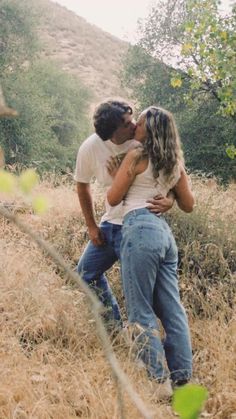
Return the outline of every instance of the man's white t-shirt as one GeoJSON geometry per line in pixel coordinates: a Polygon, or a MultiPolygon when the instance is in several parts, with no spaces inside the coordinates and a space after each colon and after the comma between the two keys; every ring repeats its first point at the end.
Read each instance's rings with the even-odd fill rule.
{"type": "MultiPolygon", "coordinates": [[[[74,178],[76,182],[86,183],[90,183],[93,178],[95,178],[104,191],[105,196],[106,198],[106,191],[112,183],[112,178],[109,174],[106,167],[107,160],[112,156],[116,156],[123,153],[127,153],[131,149],[140,144],[134,140],[128,140],[124,143],[120,145],[115,145],[111,140],[104,141],[96,134],[94,133],[83,142],[79,149],[77,157],[75,173],[74,178]]],[[[105,197],[105,213],[102,217],[101,221],[107,221],[114,224],[122,224],[123,215],[122,202],[118,205],[114,207],[110,206],[105,197]]]]}

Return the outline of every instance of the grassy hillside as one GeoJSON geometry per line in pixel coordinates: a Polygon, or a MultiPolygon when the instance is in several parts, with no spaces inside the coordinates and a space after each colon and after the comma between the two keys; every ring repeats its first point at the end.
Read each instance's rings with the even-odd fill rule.
{"type": "MultiPolygon", "coordinates": [[[[1,350],[0,418],[72,419],[77,417],[99,419],[118,419],[117,394],[110,370],[105,360],[96,332],[92,315],[89,311],[83,294],[69,285],[66,277],[49,258],[45,256],[29,238],[4,219],[0,217],[0,257],[1,261],[0,278],[1,287],[0,300],[1,326],[0,330],[1,350]]],[[[202,417],[217,419],[234,419],[236,411],[235,393],[236,338],[235,297],[236,290],[235,239],[236,218],[234,208],[236,193],[235,185],[231,185],[227,190],[220,189],[213,181],[201,181],[195,178],[194,187],[197,197],[197,206],[193,214],[182,214],[176,207],[171,212],[170,221],[175,232],[181,255],[180,276],[180,286],[183,300],[189,316],[193,342],[194,364],[194,381],[205,385],[209,392],[209,398],[202,417]]],[[[58,249],[73,269],[87,240],[86,231],[73,187],[56,179],[41,183],[39,190],[50,198],[51,206],[49,212],[43,217],[35,216],[28,205],[23,204],[20,197],[13,202],[12,209],[19,213],[19,217],[58,249]]],[[[122,366],[155,418],[166,419],[174,418],[170,405],[157,403],[155,385],[148,380],[145,373],[133,360],[131,349],[120,336],[112,338],[113,347],[122,366]]],[[[124,304],[120,282],[119,264],[109,272],[110,280],[125,314],[124,304]]],[[[129,398],[125,395],[125,409],[128,419],[136,419],[140,417],[129,398]]],[[[101,214],[103,203],[98,193],[96,205],[97,217],[101,214]]]]}
{"type": "Polygon", "coordinates": [[[122,63],[123,55],[127,50],[129,44],[117,38],[93,25],[89,24],[86,20],[60,5],[49,0],[41,0],[35,3],[38,10],[41,16],[39,23],[38,29],[43,48],[43,55],[56,61],[61,68],[68,72],[79,76],[86,86],[90,87],[95,96],[94,101],[105,99],[104,97],[117,95],[122,96],[127,96],[127,92],[120,86],[120,70],[122,63]]]}

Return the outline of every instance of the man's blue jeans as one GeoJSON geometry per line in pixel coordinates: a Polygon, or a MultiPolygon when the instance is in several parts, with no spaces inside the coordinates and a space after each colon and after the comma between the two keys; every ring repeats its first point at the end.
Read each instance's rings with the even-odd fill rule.
{"type": "Polygon", "coordinates": [[[120,257],[121,225],[114,224],[107,222],[101,222],[100,228],[105,236],[106,244],[103,246],[94,246],[90,240],[79,261],[77,270],[83,280],[93,288],[101,302],[103,303],[106,308],[105,319],[108,321],[113,320],[121,322],[121,317],[118,303],[110,287],[104,272],[108,270],[120,257]]]}
{"type": "Polygon", "coordinates": [[[169,374],[162,360],[166,359],[171,378],[175,382],[188,381],[192,373],[192,355],[189,329],[186,314],[180,300],[177,273],[177,249],[174,238],[168,225],[163,217],[157,217],[144,208],[132,211],[125,216],[122,231],[121,256],[123,289],[125,297],[129,323],[136,323],[140,326],[142,331],[137,339],[139,350],[139,355],[146,365],[149,375],[158,380],[164,380],[169,374]],[[163,346],[160,338],[157,317],[161,320],[166,336],[163,346]]]}

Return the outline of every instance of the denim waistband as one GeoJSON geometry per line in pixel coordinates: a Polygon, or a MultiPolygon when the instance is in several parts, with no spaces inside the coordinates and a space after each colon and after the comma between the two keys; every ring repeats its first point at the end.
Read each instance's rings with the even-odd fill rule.
{"type": "Polygon", "coordinates": [[[165,220],[165,219],[162,214],[159,214],[151,213],[149,209],[147,208],[138,208],[140,209],[135,209],[130,211],[125,215],[124,220],[124,221],[131,217],[136,217],[138,215],[143,215],[152,216],[156,218],[159,218],[165,220]]]}

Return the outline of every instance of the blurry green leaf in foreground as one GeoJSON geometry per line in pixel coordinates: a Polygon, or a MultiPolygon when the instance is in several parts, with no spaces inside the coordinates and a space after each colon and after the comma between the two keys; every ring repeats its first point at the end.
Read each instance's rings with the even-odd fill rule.
{"type": "Polygon", "coordinates": [[[172,406],[174,411],[179,414],[181,419],[198,419],[199,415],[204,403],[207,399],[208,395],[206,388],[202,386],[196,385],[188,384],[175,390],[173,398],[172,406]]]}
{"type": "Polygon", "coordinates": [[[15,176],[14,175],[3,170],[0,170],[0,192],[9,193],[13,192],[14,189],[16,184],[15,176]]]}
{"type": "Polygon", "coordinates": [[[230,147],[229,145],[226,149],[226,152],[229,158],[234,159],[236,156],[236,147],[232,145],[230,147]]]}
{"type": "Polygon", "coordinates": [[[48,209],[48,203],[45,197],[41,196],[37,196],[33,199],[32,204],[32,206],[35,213],[40,214],[41,214],[45,213],[48,209]]]}
{"type": "Polygon", "coordinates": [[[27,194],[31,192],[33,188],[37,185],[39,181],[39,177],[35,171],[36,170],[30,169],[28,169],[21,173],[21,174],[19,177],[19,184],[20,188],[23,192],[27,194]]]}

